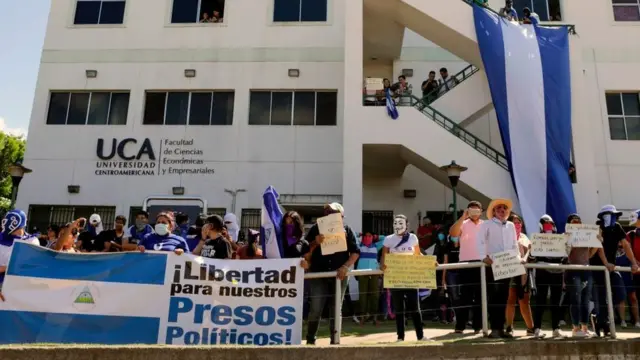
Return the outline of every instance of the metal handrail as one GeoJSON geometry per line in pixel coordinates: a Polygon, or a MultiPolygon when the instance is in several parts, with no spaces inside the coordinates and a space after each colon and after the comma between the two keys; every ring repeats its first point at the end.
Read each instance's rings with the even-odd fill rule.
{"type": "MultiPolygon", "coordinates": [[[[608,275],[609,271],[604,266],[561,264],[539,263],[528,263],[523,266],[528,269],[560,270],[579,271],[605,271],[605,284],[607,295],[608,316],[611,322],[614,318],[614,312],[610,278],[608,275]]],[[[441,264],[436,265],[436,270],[449,270],[475,268],[480,268],[481,282],[481,302],[483,335],[488,336],[488,312],[486,272],[482,271],[488,266],[483,262],[462,262],[464,263],[441,264]]],[[[336,281],[334,298],[335,314],[341,314],[342,306],[342,298],[340,295],[342,291],[341,281],[336,281]]],[[[352,270],[347,272],[347,276],[359,276],[382,275],[385,273],[381,270],[352,270]]],[[[337,271],[330,271],[328,272],[306,273],[304,279],[332,278],[337,276],[337,271]]],[[[340,340],[342,323],[341,321],[335,321],[335,343],[339,344],[340,340]]],[[[622,267],[616,266],[613,271],[631,272],[631,267],[622,267]]],[[[616,339],[616,330],[615,325],[610,327],[610,337],[616,339]]]]}
{"type": "Polygon", "coordinates": [[[448,87],[448,89],[444,93],[440,94],[441,90],[446,87],[445,81],[442,82],[438,87],[422,97],[423,101],[428,104],[432,103],[440,97],[450,91],[456,86],[467,79],[480,70],[479,68],[473,65],[469,65],[459,72],[455,74],[452,78],[457,79],[457,84],[448,87]]]}
{"type": "MultiPolygon", "coordinates": [[[[560,23],[545,21],[544,22],[540,22],[540,25],[544,26],[557,27],[566,27],[569,34],[573,35],[577,35],[576,29],[575,28],[575,24],[560,23]]],[[[482,6],[479,4],[474,0],[462,0],[463,2],[468,4],[470,6],[475,6],[473,5],[482,6]]],[[[496,11],[488,6],[484,6],[482,7],[499,16],[500,16],[499,12],[496,11]]]]}

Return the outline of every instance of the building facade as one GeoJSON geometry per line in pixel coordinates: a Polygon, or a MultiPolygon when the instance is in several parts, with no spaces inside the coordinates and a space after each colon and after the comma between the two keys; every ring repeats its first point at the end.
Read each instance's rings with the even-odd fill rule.
{"type": "MultiPolygon", "coordinates": [[[[479,60],[470,6],[461,0],[111,0],[52,0],[30,125],[25,165],[34,170],[21,183],[17,206],[28,210],[31,224],[61,223],[95,211],[104,214],[106,223],[118,213],[129,217],[149,195],[172,195],[177,187],[187,195],[205,198],[210,212],[235,211],[245,228],[258,226],[262,192],[271,184],[279,191],[284,208],[300,210],[308,223],[321,214],[322,203],[337,201],[344,203],[347,222],[360,231],[389,232],[392,213],[406,213],[413,229],[427,212],[438,222],[454,199],[445,174],[438,168],[454,160],[470,169],[462,175],[457,206],[462,209],[470,199],[515,196],[507,172],[501,165],[502,144],[486,81],[479,60]],[[416,96],[429,71],[444,67],[461,78],[460,84],[433,103],[431,117],[413,107],[400,107],[400,120],[390,121],[384,107],[368,106],[362,100],[365,77],[397,79],[404,72],[416,96]],[[442,124],[454,122],[462,128],[455,134],[442,124]]],[[[545,20],[573,24],[579,36],[572,36],[573,154],[577,181],[574,186],[579,212],[593,218],[600,204],[611,203],[628,210],[640,207],[640,196],[633,185],[640,172],[640,160],[634,156],[640,134],[640,54],[637,39],[640,34],[640,3],[603,0],[587,6],[566,0],[520,0],[515,6],[529,6],[545,20]]],[[[491,8],[499,9],[502,0],[490,0],[491,8]]]]}

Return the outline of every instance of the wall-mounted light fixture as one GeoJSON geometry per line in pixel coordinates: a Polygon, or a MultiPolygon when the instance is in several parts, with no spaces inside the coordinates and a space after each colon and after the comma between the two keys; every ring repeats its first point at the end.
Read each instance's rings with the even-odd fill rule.
{"type": "Polygon", "coordinates": [[[407,198],[416,198],[417,194],[417,191],[414,189],[405,189],[404,192],[404,197],[407,198]]]}
{"type": "Polygon", "coordinates": [[[185,188],[183,187],[173,187],[172,190],[173,195],[184,195],[185,193],[185,188]]]}
{"type": "Polygon", "coordinates": [[[80,191],[80,185],[68,185],[68,193],[73,194],[78,194],[80,191]]]}
{"type": "Polygon", "coordinates": [[[86,78],[96,78],[98,74],[98,71],[96,70],[88,70],[90,69],[86,70],[85,71],[86,78]]]}
{"type": "Polygon", "coordinates": [[[298,69],[288,69],[288,76],[291,77],[296,77],[296,78],[300,76],[300,70],[298,69]]]}
{"type": "Polygon", "coordinates": [[[184,72],[184,76],[188,78],[192,78],[196,77],[196,70],[194,69],[185,69],[184,72]]]}
{"type": "Polygon", "coordinates": [[[406,77],[412,77],[413,75],[413,69],[402,69],[402,75],[404,75],[406,77]]]}

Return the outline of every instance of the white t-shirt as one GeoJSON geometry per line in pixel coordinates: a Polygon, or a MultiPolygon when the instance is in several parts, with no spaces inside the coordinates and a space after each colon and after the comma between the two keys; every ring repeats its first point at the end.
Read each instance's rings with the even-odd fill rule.
{"type": "Polygon", "coordinates": [[[419,245],[418,237],[414,234],[409,234],[409,238],[407,242],[399,246],[397,246],[401,241],[403,237],[395,234],[385,237],[383,245],[388,248],[390,253],[394,254],[403,255],[415,255],[415,250],[419,245]]]}
{"type": "MultiPolygon", "coordinates": [[[[0,266],[8,266],[11,255],[12,254],[13,246],[8,246],[0,245],[0,266]]],[[[23,240],[33,245],[35,245],[39,246],[40,244],[37,238],[33,237],[28,237],[30,238],[26,238],[23,240]]]]}

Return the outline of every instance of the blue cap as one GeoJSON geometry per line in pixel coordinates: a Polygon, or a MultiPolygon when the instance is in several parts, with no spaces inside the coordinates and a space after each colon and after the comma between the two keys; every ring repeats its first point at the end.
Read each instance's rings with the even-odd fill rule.
{"type": "Polygon", "coordinates": [[[3,234],[10,234],[17,230],[25,227],[26,225],[27,219],[26,215],[23,211],[18,209],[14,209],[6,213],[6,214],[2,220],[1,226],[3,234]]]}

